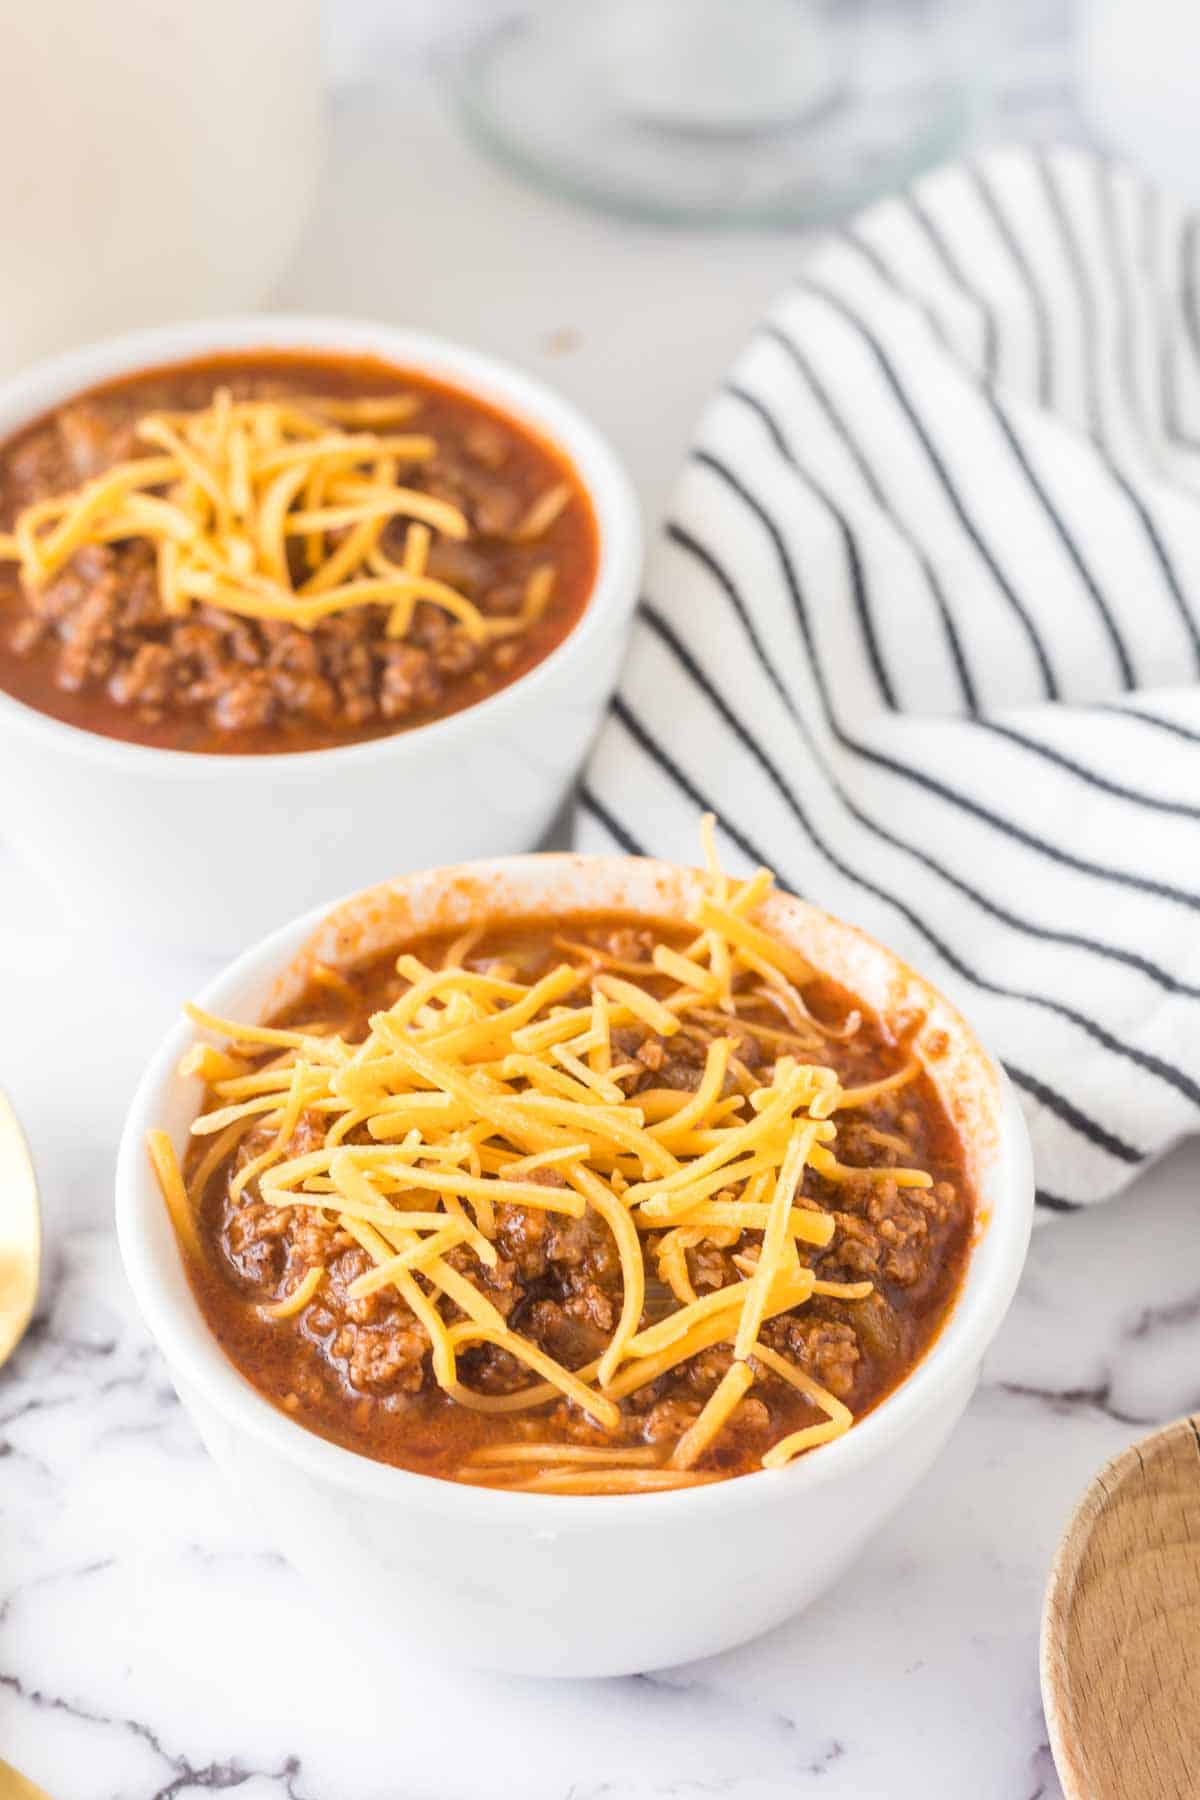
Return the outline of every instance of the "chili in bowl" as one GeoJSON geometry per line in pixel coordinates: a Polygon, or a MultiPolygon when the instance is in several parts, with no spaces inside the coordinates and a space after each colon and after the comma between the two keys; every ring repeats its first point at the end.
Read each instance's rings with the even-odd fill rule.
{"type": "Polygon", "coordinates": [[[772,1625],[825,1588],[926,1467],[961,1411],[1017,1281],[1033,1210],[1028,1144],[1008,1087],[952,1008],[878,944],[774,889],[764,871],[746,882],[636,859],[545,857],[464,866],[385,885],[277,934],[215,984],[159,1053],[130,1112],[118,1173],[118,1222],[125,1263],[142,1309],[215,1456],[264,1508],[291,1560],[382,1629],[448,1659],[527,1673],[625,1673],[715,1651],[772,1625]]]}
{"type": "Polygon", "coordinates": [[[277,916],[412,863],[525,848],[543,831],[564,797],[611,686],[636,588],[640,541],[635,503],[613,453],[567,405],[523,376],[472,352],[387,328],[336,321],[254,319],[141,333],[41,366],[0,389],[0,735],[27,771],[5,822],[78,910],[206,949],[245,940],[277,916]]]}

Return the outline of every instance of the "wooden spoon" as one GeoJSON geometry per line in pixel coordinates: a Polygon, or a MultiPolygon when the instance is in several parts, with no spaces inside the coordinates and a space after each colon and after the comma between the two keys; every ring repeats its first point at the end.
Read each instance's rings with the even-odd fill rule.
{"type": "Polygon", "coordinates": [[[23,1133],[5,1094],[0,1089],[0,1366],[9,1358],[27,1328],[37,1296],[41,1243],[40,1218],[36,1179],[23,1133]]]}
{"type": "Polygon", "coordinates": [[[1200,1414],[1159,1430],[1110,1461],[1087,1490],[1058,1549],[1051,1572],[1042,1620],[1041,1683],[1052,1751],[1067,1800],[1195,1800],[1200,1794],[1200,1414]]]}

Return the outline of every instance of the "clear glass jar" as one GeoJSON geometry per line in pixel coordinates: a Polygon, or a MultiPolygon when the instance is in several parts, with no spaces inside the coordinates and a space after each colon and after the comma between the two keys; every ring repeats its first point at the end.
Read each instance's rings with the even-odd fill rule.
{"type": "Polygon", "coordinates": [[[460,46],[451,61],[452,87],[468,125],[487,148],[514,168],[558,191],[620,212],[669,221],[757,223],[827,219],[908,178],[956,145],[968,118],[963,56],[968,0],[606,0],[562,0],[510,9],[460,46]]]}

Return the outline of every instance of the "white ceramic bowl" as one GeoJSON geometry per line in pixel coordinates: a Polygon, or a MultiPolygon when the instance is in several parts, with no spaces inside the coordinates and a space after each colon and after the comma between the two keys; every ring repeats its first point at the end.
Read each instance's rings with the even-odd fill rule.
{"type": "MultiPolygon", "coordinates": [[[[842,1438],[785,1468],[675,1492],[607,1497],[524,1495],[457,1485],[375,1462],[312,1434],[264,1400],[224,1356],[195,1303],[143,1148],[146,1129],[162,1126],[181,1147],[201,1097],[199,1083],[175,1073],[193,1030],[183,1022],[170,1033],[147,1070],[129,1112],[117,1169],[117,1224],[127,1276],[182,1397],[211,1452],[291,1561],[362,1629],[421,1655],[512,1672],[581,1677],[627,1673],[691,1659],[749,1639],[805,1605],[841,1572],[929,1465],[969,1400],[984,1353],[1009,1306],[1023,1262],[1032,1219],[1033,1179],[1027,1135],[1007,1082],[954,1010],[893,955],[854,929],[782,894],[765,904],[762,921],[880,1012],[923,1018],[914,1041],[962,1136],[979,1197],[979,1220],[961,1295],[931,1351],[893,1394],[842,1438]]],[[[497,911],[513,916],[600,909],[677,919],[696,894],[700,874],[640,858],[522,857],[419,874],[357,896],[326,919],[311,915],[279,931],[235,962],[199,999],[221,1014],[254,1018],[298,991],[294,959],[311,938],[318,957],[343,967],[418,932],[468,924],[497,911]]]]}
{"type": "Polygon", "coordinates": [[[0,827],[49,878],[69,912],[85,922],[199,949],[227,952],[267,931],[280,919],[410,867],[531,849],[565,799],[614,683],[634,603],[642,558],[638,506],[622,467],[604,440],[573,408],[531,378],[480,353],[382,325],[337,319],[253,317],[166,327],[123,336],[33,367],[0,386],[0,441],[85,388],[143,368],[231,350],[299,349],[370,354],[480,396],[557,445],[569,459],[591,499],[598,528],[600,561],[591,598],[576,629],[534,669],[497,694],[440,721],[347,747],[289,754],[245,756],[192,754],[123,743],[57,721],[0,691],[0,763],[20,776],[7,782],[0,827]]]}

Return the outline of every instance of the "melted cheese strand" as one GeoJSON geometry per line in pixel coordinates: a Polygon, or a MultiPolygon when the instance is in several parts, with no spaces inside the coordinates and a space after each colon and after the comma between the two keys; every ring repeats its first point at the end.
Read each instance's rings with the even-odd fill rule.
{"type": "Polygon", "coordinates": [[[704,1072],[695,1093],[670,1118],[649,1127],[650,1134],[671,1145],[677,1137],[687,1132],[695,1124],[709,1115],[722,1090],[732,1048],[732,1040],[723,1037],[714,1040],[708,1047],[704,1072]]]}
{"type": "Polygon", "coordinates": [[[193,1210],[172,1143],[166,1132],[156,1129],[147,1132],[146,1147],[171,1219],[181,1243],[198,1263],[203,1264],[204,1258],[193,1210]]]}
{"type": "Polygon", "coordinates": [[[686,1251],[704,1240],[704,1233],[681,1227],[668,1232],[660,1242],[657,1257],[659,1278],[669,1286],[676,1299],[684,1306],[696,1304],[699,1298],[692,1284],[686,1258],[686,1251]]]}
{"type": "Polygon", "coordinates": [[[549,1469],[530,1480],[514,1485],[512,1491],[533,1493],[593,1495],[665,1491],[709,1483],[718,1477],[710,1473],[661,1468],[596,1471],[549,1469]]]}
{"type": "Polygon", "coordinates": [[[620,1257],[623,1282],[623,1299],[621,1315],[608,1347],[599,1361],[598,1376],[601,1386],[607,1386],[615,1374],[621,1358],[637,1330],[645,1300],[644,1265],[636,1227],[627,1209],[595,1174],[582,1163],[571,1163],[566,1169],[567,1178],[596,1210],[612,1232],[620,1257]]]}
{"type": "Polygon", "coordinates": [[[718,933],[732,945],[752,951],[770,965],[780,970],[792,981],[801,985],[812,980],[815,971],[810,963],[797,952],[746,920],[738,911],[706,899],[701,902],[696,912],[699,922],[718,933]]]}
{"type": "MultiPolygon", "coordinates": [[[[751,1283],[743,1281],[716,1290],[637,1334],[629,1344],[630,1355],[649,1357],[686,1337],[693,1326],[705,1323],[713,1315],[740,1312],[745,1303],[751,1283]]],[[[805,1269],[786,1274],[787,1288],[805,1296],[811,1292],[814,1278],[809,1270],[805,1269]]],[[[773,1287],[771,1293],[772,1299],[776,1291],[773,1287]]]]}
{"type": "Polygon", "coordinates": [[[504,1463],[544,1463],[652,1466],[658,1462],[659,1454],[653,1446],[604,1447],[546,1443],[516,1443],[481,1446],[472,1452],[469,1463],[477,1465],[504,1463]]]}
{"type": "Polygon", "coordinates": [[[405,1269],[423,1269],[430,1260],[440,1256],[443,1251],[465,1241],[466,1233],[458,1221],[452,1219],[422,1238],[416,1238],[408,1247],[353,1281],[346,1290],[348,1297],[353,1300],[365,1297],[389,1284],[396,1273],[405,1269]]]}
{"type": "Polygon", "coordinates": [[[898,1089],[912,1082],[920,1074],[920,1064],[913,1058],[904,1068],[883,1079],[851,1089],[841,1089],[835,1104],[835,1111],[868,1104],[882,1094],[898,1089]]]}
{"type": "Polygon", "coordinates": [[[745,1358],[753,1347],[763,1320],[767,1299],[780,1269],[783,1250],[788,1239],[788,1225],[794,1196],[813,1145],[814,1127],[810,1124],[793,1131],[776,1183],[768,1214],[760,1256],[745,1299],[734,1344],[735,1356],[745,1358]]]}
{"type": "Polygon", "coordinates": [[[650,1026],[652,1030],[665,1037],[669,1037],[678,1031],[680,1022],[676,1016],[643,989],[617,976],[602,974],[594,977],[594,986],[608,998],[621,1004],[634,1016],[650,1026]]]}
{"type": "Polygon", "coordinates": [[[735,1361],[726,1372],[694,1422],[679,1439],[667,1465],[676,1469],[689,1469],[709,1447],[754,1381],[754,1373],[747,1363],[735,1361]]]}
{"type": "Polygon", "coordinates": [[[853,1424],[853,1416],[849,1408],[804,1372],[776,1352],[762,1345],[756,1345],[753,1360],[771,1370],[798,1390],[828,1415],[828,1423],[804,1428],[781,1439],[763,1455],[763,1467],[781,1468],[803,1451],[842,1435],[853,1424]]]}
{"type": "Polygon", "coordinates": [[[313,1298],[325,1275],[325,1270],[321,1265],[309,1269],[292,1292],[280,1301],[270,1304],[261,1305],[258,1310],[264,1318],[279,1320],[297,1316],[313,1298]]]}
{"type": "Polygon", "coordinates": [[[599,1425],[613,1431],[620,1427],[620,1413],[615,1403],[587,1386],[579,1377],[564,1368],[535,1345],[506,1329],[496,1329],[481,1325],[472,1320],[452,1327],[448,1335],[454,1347],[464,1342],[487,1341],[507,1350],[572,1400],[599,1425]]]}

